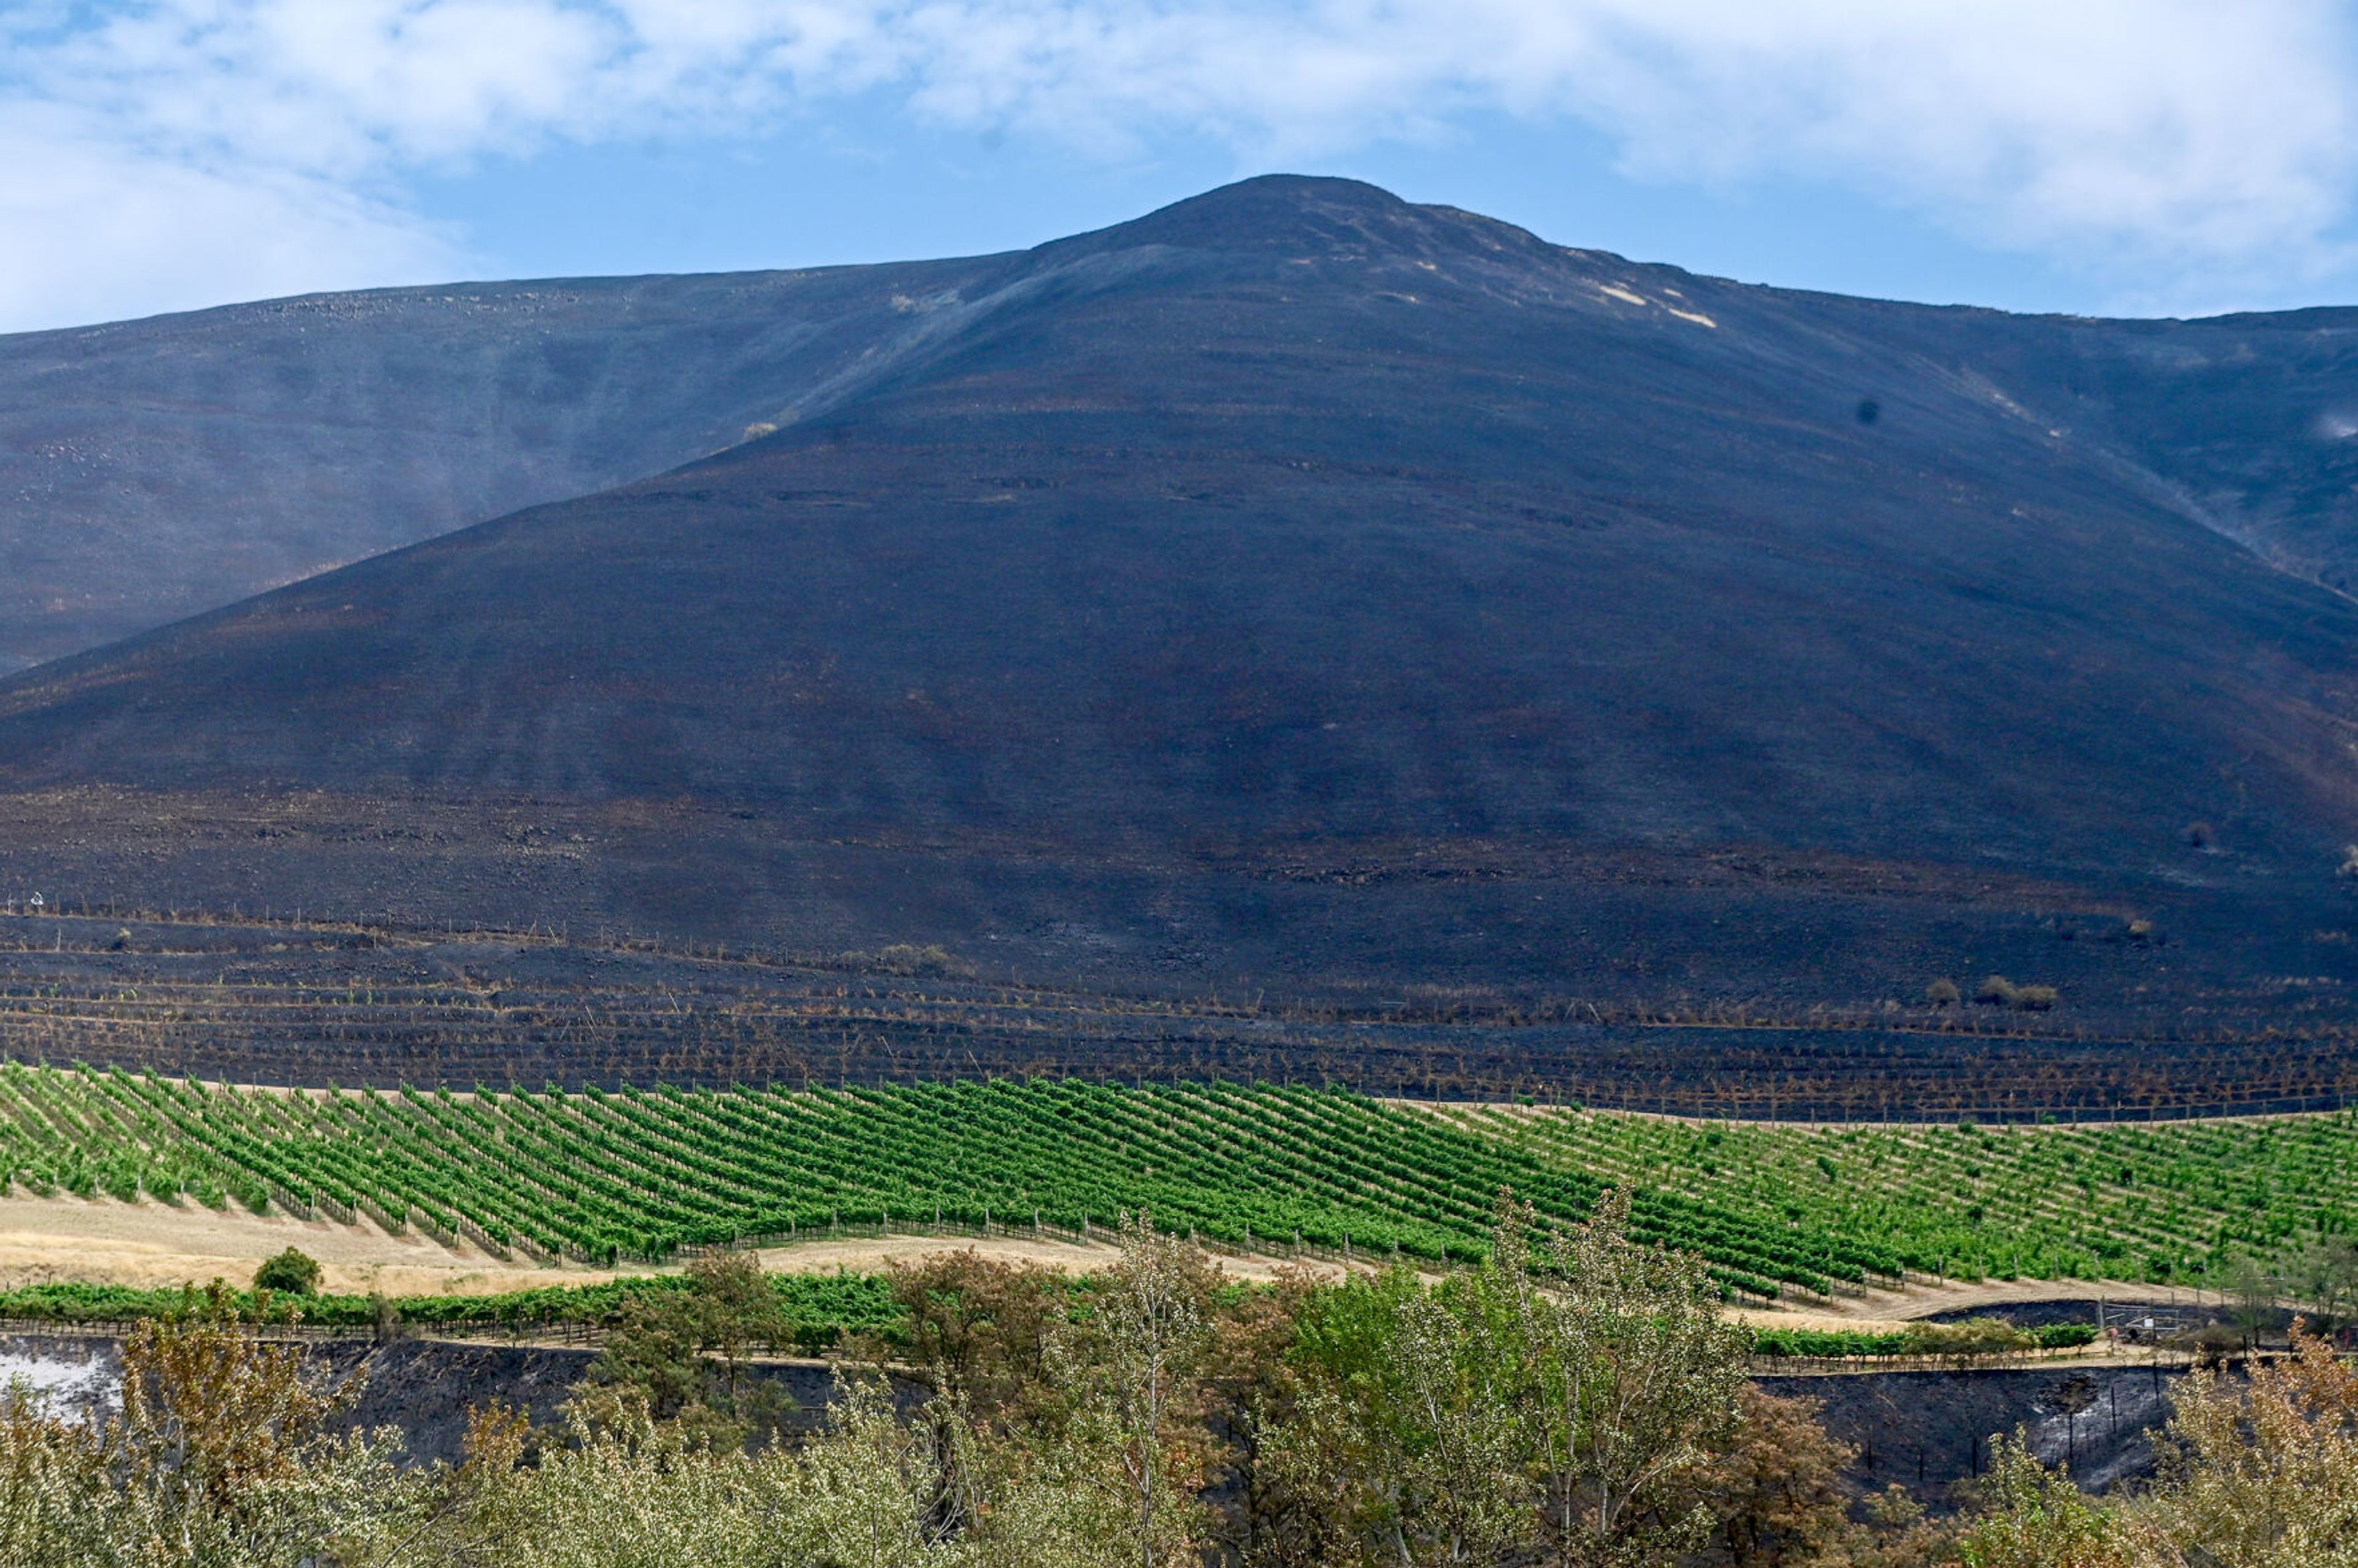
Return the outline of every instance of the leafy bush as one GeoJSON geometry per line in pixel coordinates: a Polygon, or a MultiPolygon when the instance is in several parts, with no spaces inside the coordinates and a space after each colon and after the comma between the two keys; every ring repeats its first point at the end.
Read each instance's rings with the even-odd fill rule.
{"type": "Polygon", "coordinates": [[[2003,1006],[2027,1011],[2045,1011],[2055,1006],[2060,998],[2056,988],[2038,985],[2017,986],[2001,975],[1990,975],[1976,989],[1974,999],[1976,1004],[1986,1006],[2003,1006]]]}
{"type": "Polygon", "coordinates": [[[303,1296],[316,1294],[322,1269],[318,1261],[294,1247],[290,1246],[259,1266],[254,1278],[255,1290],[303,1296]]]}
{"type": "Polygon", "coordinates": [[[1937,1356],[1965,1359],[2017,1353],[2033,1348],[2067,1348],[2089,1344],[2097,1337],[2094,1325],[2083,1324],[2051,1325],[2028,1331],[1994,1318],[1980,1318],[1955,1325],[1919,1323],[1898,1330],[1825,1330],[1764,1328],[1754,1331],[1752,1349],[1758,1357],[1837,1358],[1912,1356],[1937,1356]]]}
{"type": "Polygon", "coordinates": [[[1909,1353],[1963,1360],[2017,1353],[2038,1346],[2034,1335],[1996,1317],[1977,1317],[1957,1324],[1912,1323],[1907,1330],[1909,1353]]]}
{"type": "Polygon", "coordinates": [[[1908,1335],[1899,1331],[1821,1330],[1770,1328],[1754,1332],[1753,1353],[1767,1357],[1844,1357],[1893,1356],[1909,1354],[1908,1335]]]}
{"type": "Polygon", "coordinates": [[[836,955],[835,962],[851,968],[876,970],[898,976],[937,978],[971,978],[973,967],[938,945],[894,944],[875,951],[852,951],[836,955]]]}

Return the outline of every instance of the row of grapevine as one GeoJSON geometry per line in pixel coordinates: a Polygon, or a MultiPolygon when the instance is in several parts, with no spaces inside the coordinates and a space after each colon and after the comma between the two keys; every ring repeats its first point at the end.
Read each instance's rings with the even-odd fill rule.
{"type": "MultiPolygon", "coordinates": [[[[445,1332],[491,1331],[515,1334],[608,1322],[633,1299],[661,1298],[686,1286],[683,1275],[633,1275],[606,1283],[548,1287],[487,1295],[418,1295],[390,1303],[397,1321],[445,1332]]],[[[832,1345],[847,1333],[895,1336],[902,1333],[906,1317],[888,1281],[879,1275],[772,1275],[786,1342],[815,1351],[832,1345]]],[[[52,1324],[115,1325],[188,1312],[207,1298],[192,1287],[133,1287],[53,1281],[0,1289],[0,1320],[52,1324]]],[[[373,1329],[378,1325],[381,1303],[368,1295],[318,1293],[297,1299],[238,1290],[227,1297],[238,1309],[267,1324],[297,1318],[307,1330],[373,1329]]]]}
{"type": "Polygon", "coordinates": [[[1963,1277],[2071,1277],[2158,1282],[2223,1280],[2242,1260],[2271,1260],[2315,1237],[2345,1233],[2358,1218],[2358,1112],[2212,1121],[1977,1128],[1974,1125],[1810,1127],[1666,1119],[1577,1111],[1457,1107],[1442,1114],[1458,1130],[1511,1145],[1563,1169],[1641,1188],[1672,1184],[1723,1210],[1773,1217],[1879,1248],[1911,1270],[1963,1277]]]}
{"type": "Polygon", "coordinates": [[[653,1088],[584,1092],[243,1089],[123,1074],[0,1065],[0,1177],[16,1187],[368,1219],[530,1257],[601,1261],[847,1227],[1093,1229],[1136,1210],[1231,1249],[1307,1247],[1432,1260],[1478,1257],[1501,1190],[1531,1202],[1544,1229],[1585,1217],[1608,1184],[1631,1189],[1637,1234],[1703,1253],[1727,1284],[1762,1294],[1925,1274],[2196,1280],[2351,1227],[2358,1212],[2358,1113],[2207,1123],[1824,1128],[1685,1121],[1531,1108],[1410,1108],[1327,1090],[1213,1083],[1130,1088],[1070,1080],[957,1082],[829,1090],[653,1088]]]}
{"type": "MultiPolygon", "coordinates": [[[[1066,1080],[967,1082],[819,1091],[636,1089],[584,1092],[243,1089],[105,1072],[0,1066],[0,1175],[31,1191],[155,1196],[409,1227],[533,1258],[662,1259],[682,1249],[859,1227],[1090,1232],[1135,1211],[1231,1249],[1314,1248],[1427,1260],[1478,1258],[1502,1191],[1532,1203],[1545,1229],[1586,1217],[1604,1183],[1497,1139],[1471,1135],[1425,1114],[1336,1092],[1219,1084],[1129,1088],[1066,1080]]],[[[1893,1253],[1650,1187],[1635,1195],[1637,1233],[1704,1253],[1728,1285],[1765,1295],[1897,1272],[1893,1253]]]]}

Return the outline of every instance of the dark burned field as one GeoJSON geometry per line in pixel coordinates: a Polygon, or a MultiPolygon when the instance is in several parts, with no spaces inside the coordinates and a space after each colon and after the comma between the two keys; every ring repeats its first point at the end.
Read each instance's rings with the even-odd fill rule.
{"type": "MultiPolygon", "coordinates": [[[[2115,1118],[2320,1109],[2358,1100],[2358,1052],[2342,985],[2296,969],[2324,932],[2289,932],[2277,962],[2255,961],[2253,930],[2213,935],[2154,904],[2097,908],[2022,884],[1968,888],[1762,856],[1510,865],[1494,845],[1400,879],[1372,930],[1351,869],[1210,859],[1182,869],[1192,884],[1126,918],[1098,883],[1076,920],[1071,880],[1052,860],[974,857],[965,886],[905,878],[907,927],[925,931],[942,904],[983,904],[986,937],[956,949],[907,944],[828,911],[828,884],[892,876],[895,857],[873,845],[748,843],[738,867],[653,870],[662,827],[575,818],[454,832],[451,818],[358,831],[322,826],[318,803],[200,834],[205,881],[252,889],[253,903],[185,912],[119,903],[58,820],[39,821],[43,909],[0,914],[0,1051],[15,1060],[113,1065],[213,1079],[297,1085],[855,1084],[988,1075],[1330,1083],[1384,1096],[1550,1100],[1704,1116],[1812,1119],[2115,1118]],[[1986,972],[2060,988],[2052,1011],[1927,1003],[1926,981],[1953,976],[1969,995],[1986,972]],[[1263,945],[1227,976],[1183,952],[1190,898],[1263,945]],[[1455,925],[1490,971],[1392,982],[1380,944],[1445,948],[1455,925]],[[652,869],[631,889],[648,925],[615,925],[614,874],[579,853],[594,834],[626,865],[643,844],[652,869]],[[804,902],[750,921],[730,879],[786,876],[800,873],[804,902]],[[380,893],[383,913],[323,918],[301,903],[343,884],[380,893]],[[1779,991],[1744,995],[1736,969],[1783,971],[1779,991]],[[456,897],[514,925],[440,913],[456,897]],[[764,925],[799,944],[746,942],[764,925]]],[[[160,854],[136,868],[136,886],[174,880],[160,854]]]]}
{"type": "MultiPolygon", "coordinates": [[[[1789,294],[1641,265],[1346,181],[1264,178],[1033,251],[911,272],[568,294],[569,328],[662,375],[557,377],[550,399],[637,386],[668,434],[588,473],[622,405],[582,409],[529,494],[487,484],[535,420],[460,462],[475,524],[0,679],[0,898],[47,912],[0,931],[0,1050],[274,1082],[832,1081],[980,1074],[1309,1079],[1406,1095],[1512,1096],[1760,1117],[2115,1116],[2338,1105],[2352,1089],[2358,932],[2358,605],[2344,591],[2358,445],[2315,433],[2358,378],[2358,317],[2330,311],[2190,323],[2088,322],[1789,294]],[[837,328],[682,373],[685,321],[722,345],[803,309],[837,328]],[[1991,976],[2047,1002],[2042,1011],[1969,1004],[1991,976]]],[[[220,474],[156,470],[153,493],[214,517],[174,547],[210,561],[244,535],[222,496],[332,471],[327,502],[276,533],[324,560],[340,512],[415,439],[254,441],[220,474]]],[[[20,368],[78,360],[90,406],[181,384],[188,332],[219,340],[223,383],[299,353],[276,315],[233,312],[124,339],[20,343],[20,368]]],[[[356,386],[393,384],[477,330],[406,295],[290,316],[356,386]]],[[[474,372],[384,404],[387,432],[480,424],[474,372]]],[[[548,302],[508,290],[474,365],[492,381],[548,302]]],[[[156,618],[229,589],[188,572],[155,590],[156,618]]]]}

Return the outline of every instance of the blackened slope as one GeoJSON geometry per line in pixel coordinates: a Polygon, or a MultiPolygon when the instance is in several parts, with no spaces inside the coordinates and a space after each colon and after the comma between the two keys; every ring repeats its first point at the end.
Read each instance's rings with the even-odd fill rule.
{"type": "Polygon", "coordinates": [[[753,423],[783,423],[830,400],[936,330],[989,261],[729,276],[474,284],[302,297],[101,327],[0,338],[0,670],[92,646],[352,560],[542,502],[603,490],[735,443],[753,423]]]}
{"type": "Polygon", "coordinates": [[[2173,493],[2190,514],[2245,543],[2274,565],[2348,593],[2358,590],[2358,309],[2321,309],[2191,321],[1985,320],[1967,352],[2015,395],[2073,440],[2113,450],[2173,493]]]}
{"type": "MultiPolygon", "coordinates": [[[[0,341],[0,671],[95,644],[250,592],[528,504],[596,492],[727,446],[752,427],[826,406],[954,322],[998,269],[990,260],[789,274],[455,285],[291,299],[0,341]]],[[[2358,579],[2358,365],[2353,312],[2314,311],[2191,322],[2039,319],[1822,299],[1852,330],[1988,381],[2053,427],[2144,476],[2153,490],[2289,571],[2346,589],[2358,579]]],[[[1064,254],[1151,245],[1238,249],[1545,257],[1556,250],[1511,227],[1444,210],[1371,202],[1348,180],[1260,179],[1051,248],[1064,254]]],[[[1595,255],[1600,268],[1676,277],[1595,255]]]]}
{"type": "Polygon", "coordinates": [[[2358,611],[2264,567],[1974,377],[1855,330],[1844,304],[1747,289],[1542,245],[1514,231],[1342,182],[1260,181],[1038,254],[968,306],[959,327],[834,411],[661,480],[505,519],[20,679],[5,691],[0,756],[17,783],[707,797],[821,830],[1110,848],[1518,838],[1594,845],[1752,843],[2077,876],[2140,877],[2175,854],[2197,817],[2302,886],[2328,886],[2338,847],[2358,827],[2342,747],[2358,611]]]}
{"type": "MultiPolygon", "coordinates": [[[[2271,568],[2209,526],[2151,470],[2011,393],[1996,360],[2053,324],[1753,290],[1547,245],[1506,227],[1331,182],[1259,182],[1005,262],[934,317],[937,330],[794,427],[654,481],[505,518],[0,685],[0,882],[78,904],[377,914],[415,935],[486,922],[584,942],[531,957],[548,994],[406,955],[420,996],[456,978],[509,998],[460,1031],[404,1016],[283,1071],[355,1079],[520,1071],[850,1076],[923,1070],[1316,1073],[1498,1093],[1543,1076],[1617,1097],[1686,1070],[1756,1109],[2316,1104],[2350,1092],[2346,1060],[2281,1038],[2356,1022],[2348,889],[2351,603],[2271,568]],[[992,979],[1051,978],[1096,1002],[993,1033],[957,1002],[789,1006],[754,965],[748,1003],[630,995],[600,942],[610,933],[874,967],[894,945],[938,943],[992,979]],[[1997,974],[2062,989],[2051,1015],[1914,1006],[1930,979],[1997,974]],[[1268,998],[1277,1015],[1141,1020],[1140,994],[1268,998]],[[2003,1056],[1954,1029],[1960,1014],[2049,1033],[2003,1056]]],[[[350,992],[335,964],[265,922],[263,953],[229,977],[258,996],[350,992]]],[[[141,1064],[253,1065],[297,1009],[261,1004],[141,1064]]],[[[107,995],[171,996],[184,960],[106,948],[107,995]]],[[[51,942],[5,967],[50,997],[80,958],[51,942]]]]}

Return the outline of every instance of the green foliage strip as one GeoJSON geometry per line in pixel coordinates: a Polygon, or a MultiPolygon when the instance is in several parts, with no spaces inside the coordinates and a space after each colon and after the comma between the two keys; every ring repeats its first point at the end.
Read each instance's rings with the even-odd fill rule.
{"type": "MultiPolygon", "coordinates": [[[[1535,1205],[1547,1227],[1585,1220],[1605,1186],[1595,1176],[1423,1114],[1338,1092],[1214,1084],[1132,1088],[1070,1081],[957,1083],[836,1090],[508,1092],[243,1090],[108,1072],[0,1066],[0,1171],[25,1189],[311,1210],[599,1264],[667,1258],[681,1249],[853,1227],[1111,1228],[1123,1212],[1150,1212],[1163,1228],[1243,1249],[1309,1246],[1415,1260],[1469,1260],[1481,1256],[1502,1188],[1535,1205]]],[[[1659,1188],[1637,1194],[1632,1233],[1703,1254],[1724,1284],[1764,1295],[1897,1273],[1892,1254],[1774,1218],[1750,1217],[1659,1188]]]]}
{"type": "Polygon", "coordinates": [[[1641,1189],[1672,1184],[1714,1209],[1848,1238],[1919,1272],[1955,1278],[2115,1279],[2152,1283],[2225,1283],[2244,1260],[2267,1262],[2315,1238],[2348,1235],[2358,1224],[2358,1112],[2227,1120],[1996,1127],[1965,1125],[1823,1127],[1679,1120],[1582,1111],[1464,1108],[1444,1113],[1454,1127],[1593,1178],[1641,1189]]]}

